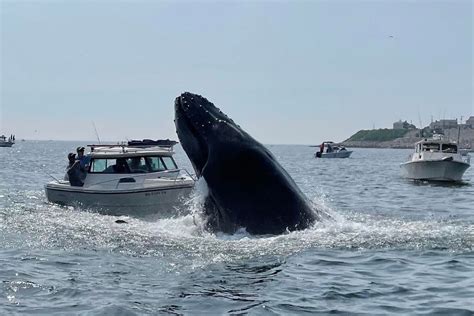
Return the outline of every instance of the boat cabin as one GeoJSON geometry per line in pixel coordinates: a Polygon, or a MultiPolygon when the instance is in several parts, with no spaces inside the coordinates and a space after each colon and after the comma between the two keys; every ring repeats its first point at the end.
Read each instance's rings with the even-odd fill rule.
{"type": "Polygon", "coordinates": [[[89,173],[140,173],[157,172],[177,169],[177,165],[171,156],[158,156],[137,156],[127,157],[127,156],[115,158],[109,157],[97,157],[91,158],[90,164],[89,173]]]}
{"type": "Polygon", "coordinates": [[[429,152],[433,152],[452,153],[454,154],[458,152],[458,149],[457,144],[449,142],[441,142],[439,141],[435,142],[424,140],[425,141],[418,142],[415,147],[415,149],[416,153],[429,152]]]}
{"type": "Polygon", "coordinates": [[[159,172],[178,169],[177,165],[172,156],[173,153],[171,148],[156,147],[141,148],[137,148],[130,146],[105,146],[95,147],[91,145],[91,151],[89,155],[90,159],[88,171],[89,174],[114,173],[146,173],[159,172]]]}
{"type": "Polygon", "coordinates": [[[344,146],[341,146],[331,141],[324,141],[320,146],[320,151],[324,153],[328,153],[342,151],[346,150],[344,146]]]}

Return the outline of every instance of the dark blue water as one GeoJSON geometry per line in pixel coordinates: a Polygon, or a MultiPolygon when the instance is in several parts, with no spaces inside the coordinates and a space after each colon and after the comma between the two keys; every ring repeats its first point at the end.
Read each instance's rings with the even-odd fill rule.
{"type": "MultiPolygon", "coordinates": [[[[410,182],[400,177],[399,163],[404,162],[410,150],[356,149],[351,159],[312,159],[314,148],[303,146],[269,146],[300,187],[318,207],[331,214],[334,220],[322,222],[307,230],[278,236],[256,238],[242,231],[233,236],[208,234],[199,224],[199,203],[205,190],[202,182],[193,198],[184,207],[190,214],[168,219],[150,220],[127,218],[128,225],[115,224],[116,217],[106,216],[72,208],[64,208],[46,203],[43,185],[52,179],[48,174],[61,177],[66,161],[66,154],[80,144],[69,142],[18,142],[13,148],[0,148],[0,314],[85,314],[89,315],[196,314],[231,314],[276,315],[330,313],[351,314],[408,314],[473,315],[474,308],[474,169],[468,169],[462,185],[446,185],[410,182]]],[[[177,147],[176,159],[181,166],[190,168],[186,155],[177,147]]]]}

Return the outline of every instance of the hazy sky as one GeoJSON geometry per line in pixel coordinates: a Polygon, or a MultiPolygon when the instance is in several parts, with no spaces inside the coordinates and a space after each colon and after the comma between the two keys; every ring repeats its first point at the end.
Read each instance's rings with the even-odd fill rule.
{"type": "Polygon", "coordinates": [[[360,129],[391,127],[394,121],[401,119],[427,125],[432,119],[474,116],[473,95],[473,3],[469,1],[214,1],[1,1],[1,90],[0,133],[15,133],[17,138],[40,139],[95,140],[93,121],[102,139],[121,140],[136,138],[176,138],[173,120],[174,97],[185,91],[203,94],[257,139],[266,144],[312,144],[327,140],[342,141],[360,129]]]}

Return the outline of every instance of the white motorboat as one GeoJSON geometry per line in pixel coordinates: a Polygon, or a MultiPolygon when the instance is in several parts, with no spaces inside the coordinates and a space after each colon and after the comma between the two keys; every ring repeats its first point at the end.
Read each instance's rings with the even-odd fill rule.
{"type": "Polygon", "coordinates": [[[72,186],[69,181],[62,180],[52,181],[45,185],[46,194],[48,201],[63,205],[71,205],[96,210],[102,214],[140,216],[152,214],[165,215],[172,214],[175,210],[191,192],[195,183],[194,177],[188,173],[186,169],[178,168],[172,156],[174,154],[172,145],[149,145],[144,142],[136,142],[131,145],[88,145],[90,152],[87,156],[90,160],[85,169],[85,177],[83,186],[72,186]]]}
{"type": "Polygon", "coordinates": [[[5,135],[0,135],[0,147],[12,147],[12,146],[15,142],[15,136],[13,135],[7,138],[5,135]]]}
{"type": "Polygon", "coordinates": [[[401,171],[403,176],[409,179],[418,180],[445,181],[461,181],[464,173],[470,166],[470,156],[464,153],[458,151],[457,143],[445,140],[439,134],[430,139],[424,139],[415,144],[415,152],[409,156],[409,161],[401,164],[401,171]]]}
{"type": "Polygon", "coordinates": [[[353,151],[349,151],[343,146],[336,145],[333,141],[327,141],[322,143],[319,147],[320,151],[316,152],[314,156],[316,157],[314,158],[349,158],[353,151]]]}

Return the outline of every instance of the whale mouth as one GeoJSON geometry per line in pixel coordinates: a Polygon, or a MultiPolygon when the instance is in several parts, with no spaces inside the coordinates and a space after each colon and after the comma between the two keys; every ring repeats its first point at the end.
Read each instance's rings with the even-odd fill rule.
{"type": "Polygon", "coordinates": [[[185,92],[176,98],[175,105],[176,113],[186,117],[189,124],[194,126],[194,128],[202,134],[206,134],[215,124],[223,123],[235,126],[235,123],[225,114],[211,102],[204,97],[187,92],[185,92]]]}
{"type": "Polygon", "coordinates": [[[238,125],[211,102],[199,95],[187,92],[184,92],[175,99],[175,122],[177,134],[183,148],[187,154],[193,166],[197,176],[200,177],[209,157],[210,148],[222,148],[222,143],[237,142],[241,142],[252,138],[245,132],[238,125]]]}
{"type": "Polygon", "coordinates": [[[213,104],[201,97],[187,92],[175,99],[175,118],[176,132],[183,148],[186,152],[192,164],[197,176],[200,177],[203,169],[208,159],[208,154],[209,150],[207,138],[208,132],[215,118],[210,113],[210,106],[215,108],[213,104]]]}

